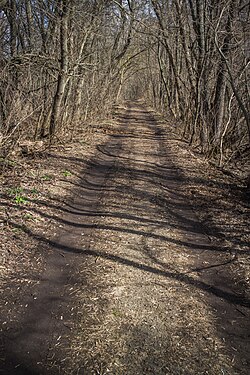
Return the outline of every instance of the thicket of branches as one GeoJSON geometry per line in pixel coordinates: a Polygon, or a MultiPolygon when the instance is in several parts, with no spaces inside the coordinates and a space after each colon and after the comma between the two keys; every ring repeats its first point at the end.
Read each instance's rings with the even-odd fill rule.
{"type": "Polygon", "coordinates": [[[225,153],[228,158],[235,151],[244,150],[249,147],[250,126],[249,107],[249,59],[250,55],[249,32],[249,2],[240,0],[223,0],[218,2],[211,0],[178,0],[168,1],[152,0],[152,7],[157,20],[157,24],[154,29],[157,46],[152,49],[151,55],[158,60],[158,69],[151,74],[155,89],[153,93],[155,103],[163,110],[167,109],[171,111],[174,117],[181,120],[184,125],[183,134],[190,142],[200,144],[204,152],[211,154],[219,154],[221,164],[225,153]]]}
{"type": "Polygon", "coordinates": [[[62,130],[71,132],[85,121],[90,118],[104,115],[108,107],[115,99],[120,81],[116,78],[119,72],[118,64],[129,46],[130,38],[131,18],[127,17],[120,3],[106,0],[91,1],[87,0],[45,0],[10,0],[0,2],[0,129],[4,153],[8,152],[14,144],[24,137],[28,137],[35,140],[45,137],[52,138],[62,130]]]}
{"type": "Polygon", "coordinates": [[[249,58],[250,54],[249,5],[248,0],[224,0],[217,2],[213,0],[81,0],[9,0],[0,2],[0,132],[5,153],[22,137],[37,139],[47,136],[52,140],[62,129],[72,132],[87,120],[107,113],[114,101],[125,98],[131,99],[142,98],[161,111],[172,116],[173,123],[177,124],[183,137],[202,148],[203,152],[217,157],[220,164],[237,153],[244,153],[249,147],[250,128],[249,107],[249,58]]]}

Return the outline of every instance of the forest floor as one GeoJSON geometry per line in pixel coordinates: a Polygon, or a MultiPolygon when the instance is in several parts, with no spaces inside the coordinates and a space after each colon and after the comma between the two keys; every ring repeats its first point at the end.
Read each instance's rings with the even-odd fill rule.
{"type": "Polygon", "coordinates": [[[6,166],[1,176],[0,217],[1,259],[1,356],[2,364],[0,374],[124,374],[128,375],[147,374],[194,374],[250,374],[250,310],[249,197],[243,185],[210,165],[202,156],[192,151],[188,145],[179,139],[170,124],[166,124],[153,112],[139,102],[117,107],[115,119],[106,124],[96,126],[93,135],[79,134],[77,142],[70,145],[53,147],[43,154],[21,159],[6,166]]]}

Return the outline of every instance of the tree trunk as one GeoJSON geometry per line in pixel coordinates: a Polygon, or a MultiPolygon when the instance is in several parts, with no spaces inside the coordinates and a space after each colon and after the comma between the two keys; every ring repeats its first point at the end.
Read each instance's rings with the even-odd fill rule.
{"type": "Polygon", "coordinates": [[[60,70],[58,75],[56,91],[53,102],[50,122],[49,133],[51,139],[54,136],[57,128],[58,123],[59,115],[67,81],[68,61],[68,21],[69,5],[67,0],[61,0],[60,3],[60,63],[60,70]]]}

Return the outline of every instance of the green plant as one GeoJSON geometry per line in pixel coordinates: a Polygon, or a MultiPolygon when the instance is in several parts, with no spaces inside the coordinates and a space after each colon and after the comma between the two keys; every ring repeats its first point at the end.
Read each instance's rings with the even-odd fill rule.
{"type": "Polygon", "coordinates": [[[23,192],[23,188],[21,187],[15,187],[17,188],[12,188],[8,189],[7,194],[11,196],[15,196],[22,193],[23,192]]]}
{"type": "Polygon", "coordinates": [[[29,220],[34,220],[34,215],[30,214],[32,213],[27,213],[24,215],[24,219],[29,220]]]}
{"type": "Polygon", "coordinates": [[[15,203],[20,204],[26,204],[28,200],[27,199],[25,196],[17,194],[14,199],[15,203]]]}
{"type": "Polygon", "coordinates": [[[43,179],[41,180],[48,181],[52,179],[52,176],[50,175],[45,174],[45,176],[44,174],[41,178],[43,179]]]}
{"type": "Polygon", "coordinates": [[[63,175],[66,177],[73,175],[72,174],[70,171],[66,170],[64,172],[63,170],[63,175]]]}
{"type": "Polygon", "coordinates": [[[24,189],[21,187],[14,187],[16,188],[12,188],[8,189],[7,194],[12,197],[13,197],[13,201],[17,204],[24,204],[28,202],[28,198],[23,195],[24,189]]]}
{"type": "Polygon", "coordinates": [[[119,309],[114,308],[112,311],[113,315],[117,318],[122,317],[122,315],[121,311],[117,310],[119,309]]]}
{"type": "Polygon", "coordinates": [[[37,189],[33,188],[31,190],[32,195],[33,194],[39,194],[39,191],[37,189]]]}
{"type": "Polygon", "coordinates": [[[12,228],[12,231],[15,235],[15,233],[18,234],[19,234],[23,231],[22,228],[12,228]]]}
{"type": "Polygon", "coordinates": [[[16,165],[17,164],[16,161],[14,161],[1,157],[0,158],[0,164],[4,164],[11,167],[16,165]]]}

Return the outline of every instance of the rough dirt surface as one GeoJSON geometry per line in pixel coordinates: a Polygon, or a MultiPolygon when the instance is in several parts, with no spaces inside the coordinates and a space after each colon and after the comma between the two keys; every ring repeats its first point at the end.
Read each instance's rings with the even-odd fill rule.
{"type": "MultiPolygon", "coordinates": [[[[7,275],[8,287],[20,288],[11,292],[3,288],[3,294],[7,302],[3,307],[2,354],[4,374],[221,374],[249,374],[250,368],[249,238],[247,222],[249,207],[241,186],[234,194],[234,183],[229,179],[225,180],[220,173],[210,180],[204,167],[208,165],[176,140],[176,135],[151,112],[140,103],[118,108],[116,125],[96,146],[96,152],[87,159],[83,156],[57,156],[75,167],[77,176],[70,178],[71,192],[63,203],[55,205],[43,215],[51,220],[49,230],[40,231],[23,224],[21,228],[27,238],[37,242],[35,254],[40,262],[31,273],[36,281],[29,286],[11,282],[7,275]],[[228,228],[232,223],[226,206],[238,224],[234,235],[228,228]]],[[[20,228],[11,218],[7,221],[9,227],[20,228]]],[[[57,157],[51,153],[50,160],[57,157]]]]}

